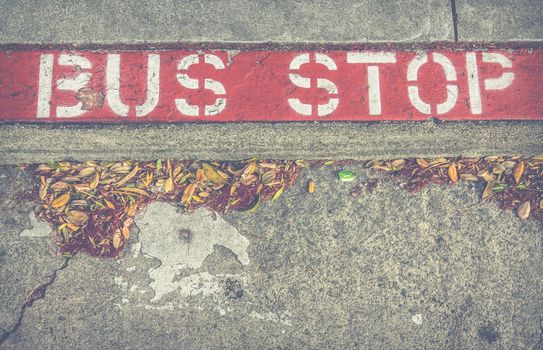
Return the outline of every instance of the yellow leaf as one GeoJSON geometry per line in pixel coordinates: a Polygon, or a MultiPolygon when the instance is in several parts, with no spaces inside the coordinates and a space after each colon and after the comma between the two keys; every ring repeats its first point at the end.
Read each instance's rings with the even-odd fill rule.
{"type": "Polygon", "coordinates": [[[458,181],[458,175],[456,165],[455,163],[451,163],[448,168],[448,175],[452,182],[455,183],[458,181]]]}
{"type": "Polygon", "coordinates": [[[246,166],[243,172],[243,177],[245,178],[251,175],[256,169],[256,163],[253,161],[246,166]]]}
{"type": "Polygon", "coordinates": [[[65,224],[70,230],[74,232],[79,230],[80,227],[72,223],[69,222],[65,224]]]}
{"type": "Polygon", "coordinates": [[[520,161],[515,167],[513,173],[516,183],[519,183],[523,174],[525,167],[524,161],[520,161]]]}
{"type": "Polygon", "coordinates": [[[70,188],[70,185],[64,182],[60,181],[55,183],[50,186],[54,191],[60,191],[65,190],[70,188]]]}
{"type": "Polygon", "coordinates": [[[62,207],[67,204],[71,197],[70,193],[65,193],[56,198],[51,204],[54,209],[62,207]]]}
{"type": "Polygon", "coordinates": [[[169,192],[173,190],[173,179],[174,178],[170,177],[165,181],[164,186],[164,188],[165,192],[169,192]]]}
{"type": "Polygon", "coordinates": [[[95,168],[93,167],[88,167],[83,169],[79,172],[79,176],[84,177],[85,177],[94,173],[95,172],[95,168]]]}
{"type": "Polygon", "coordinates": [[[181,173],[182,167],[183,166],[179,165],[173,170],[172,177],[175,178],[181,173]]]}
{"type": "Polygon", "coordinates": [[[493,182],[494,181],[494,177],[493,176],[489,174],[487,170],[483,170],[478,173],[477,176],[482,177],[485,181],[489,182],[493,182]]]}
{"type": "Polygon", "coordinates": [[[84,183],[80,183],[82,184],[74,184],[73,186],[75,190],[79,192],[83,191],[87,191],[90,190],[90,184],[84,183]]]}
{"type": "Polygon", "coordinates": [[[81,226],[81,225],[85,224],[88,220],[88,216],[86,213],[76,210],[70,210],[66,215],[68,220],[74,224],[81,226]]]}
{"type": "Polygon", "coordinates": [[[230,194],[232,197],[239,186],[239,183],[235,182],[237,183],[233,183],[230,188],[230,194]]]}
{"type": "Polygon", "coordinates": [[[114,205],[109,201],[106,199],[104,199],[105,203],[109,208],[114,210],[116,209],[114,205]]]}
{"type": "Polygon", "coordinates": [[[201,192],[197,195],[199,195],[199,197],[205,198],[209,196],[209,193],[207,192],[201,192]]]}
{"type": "Polygon", "coordinates": [[[208,179],[215,184],[219,184],[221,185],[225,183],[228,178],[228,177],[225,173],[223,177],[214,167],[208,164],[204,163],[202,164],[203,170],[203,172],[208,179]],[[226,180],[225,178],[224,176],[226,176],[226,180]]]}
{"type": "Polygon", "coordinates": [[[526,202],[521,203],[517,209],[517,213],[519,217],[520,218],[524,220],[528,218],[530,214],[531,209],[530,202],[528,201],[524,201],[526,202]]]}
{"type": "Polygon", "coordinates": [[[131,217],[135,216],[135,215],[137,211],[137,205],[135,204],[130,204],[126,210],[128,216],[131,217]]]}
{"type": "MultiPolygon", "coordinates": [[[[137,194],[147,196],[149,196],[149,194],[144,190],[137,188],[128,187],[124,187],[117,190],[120,191],[137,194]]],[[[116,191],[111,191],[114,192],[116,191]]]]}
{"type": "Polygon", "coordinates": [[[429,166],[428,162],[425,160],[421,158],[417,158],[416,161],[419,166],[424,169],[428,168],[429,166]]]}
{"type": "Polygon", "coordinates": [[[335,161],[329,160],[330,161],[325,161],[324,164],[326,166],[334,165],[335,161]]]}
{"type": "Polygon", "coordinates": [[[405,160],[401,159],[397,159],[397,160],[392,161],[391,165],[395,168],[398,169],[400,169],[405,164],[405,160]]]}
{"type": "Polygon", "coordinates": [[[280,197],[284,190],[284,186],[282,186],[274,195],[272,198],[272,201],[274,201],[280,197]]]}
{"type": "Polygon", "coordinates": [[[482,198],[485,199],[491,196],[493,192],[494,184],[494,183],[495,182],[491,181],[487,183],[483,192],[482,198]]]}
{"type": "Polygon", "coordinates": [[[199,196],[195,195],[193,195],[192,198],[193,200],[199,203],[202,203],[203,202],[201,198],[199,196]]]}
{"type": "Polygon", "coordinates": [[[114,185],[118,187],[122,186],[132,179],[137,173],[139,170],[139,166],[137,165],[135,165],[133,169],[121,180],[114,185]]]}
{"type": "Polygon", "coordinates": [[[315,189],[315,183],[313,179],[310,179],[308,185],[308,192],[310,193],[314,193],[315,189]]]}
{"type": "Polygon", "coordinates": [[[478,181],[478,180],[477,176],[467,173],[465,174],[461,174],[460,177],[461,178],[465,180],[472,181],[478,181]]]}
{"type": "Polygon", "coordinates": [[[89,186],[91,190],[96,188],[97,187],[99,183],[100,177],[98,173],[97,172],[95,176],[94,176],[93,180],[90,184],[90,186],[89,186]]]}

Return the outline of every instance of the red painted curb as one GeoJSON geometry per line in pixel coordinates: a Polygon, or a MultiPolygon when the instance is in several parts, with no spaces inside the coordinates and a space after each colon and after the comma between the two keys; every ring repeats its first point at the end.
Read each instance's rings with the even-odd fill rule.
{"type": "Polygon", "coordinates": [[[296,121],[351,121],[422,120],[432,117],[443,120],[543,120],[542,80],[543,76],[543,48],[510,50],[436,50],[414,51],[404,50],[256,51],[186,51],[174,50],[104,51],[20,50],[0,52],[0,121],[47,122],[183,122],[296,121]]]}

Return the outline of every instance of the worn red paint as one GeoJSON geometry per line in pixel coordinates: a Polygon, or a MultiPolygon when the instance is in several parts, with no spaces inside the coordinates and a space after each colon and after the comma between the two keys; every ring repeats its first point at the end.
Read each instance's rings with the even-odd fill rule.
{"type": "Polygon", "coordinates": [[[0,51],[0,120],[35,122],[220,122],[251,121],[348,121],[421,120],[433,117],[443,120],[543,120],[543,49],[517,50],[492,50],[373,51],[356,50],[318,51],[180,51],[176,50],[138,51],[0,51]]]}

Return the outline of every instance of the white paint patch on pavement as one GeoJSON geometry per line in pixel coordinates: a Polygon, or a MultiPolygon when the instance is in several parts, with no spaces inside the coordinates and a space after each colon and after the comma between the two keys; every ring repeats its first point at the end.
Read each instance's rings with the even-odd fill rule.
{"type": "Polygon", "coordinates": [[[49,236],[52,232],[51,226],[45,222],[38,220],[32,211],[29,215],[31,227],[30,229],[26,229],[20,233],[20,237],[45,237],[49,236]]]}
{"type": "Polygon", "coordinates": [[[175,280],[184,268],[199,269],[206,257],[213,253],[215,245],[220,245],[231,250],[237,257],[241,264],[245,265],[250,264],[247,249],[250,242],[232,226],[214,212],[201,208],[190,214],[181,213],[172,205],[165,203],[158,202],[149,205],[144,213],[135,220],[140,230],[139,239],[141,246],[141,252],[148,257],[159,259],[162,263],[159,267],[149,269],[148,273],[152,281],[150,286],[155,292],[152,302],[159,300],[165,295],[178,290],[182,296],[202,295],[207,296],[217,293],[219,288],[217,278],[206,271],[175,280]]]}

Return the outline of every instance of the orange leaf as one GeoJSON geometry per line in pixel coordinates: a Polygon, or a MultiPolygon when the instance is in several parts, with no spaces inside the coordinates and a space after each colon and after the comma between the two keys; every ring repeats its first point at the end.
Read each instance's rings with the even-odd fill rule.
{"type": "Polygon", "coordinates": [[[117,229],[113,235],[112,240],[114,248],[117,249],[120,247],[122,242],[121,237],[121,233],[119,229],[117,229]]]}
{"type": "Polygon", "coordinates": [[[196,183],[192,183],[185,187],[185,189],[183,193],[181,201],[185,204],[189,204],[192,197],[196,189],[196,183]]]}
{"type": "Polygon", "coordinates": [[[313,179],[310,179],[308,185],[308,192],[310,193],[314,193],[315,189],[315,183],[313,179]]]}
{"type": "Polygon", "coordinates": [[[458,181],[458,175],[456,165],[455,163],[451,163],[448,168],[448,175],[452,182],[455,183],[458,181]]]}
{"type": "Polygon", "coordinates": [[[129,238],[129,226],[125,225],[124,225],[122,229],[122,235],[125,240],[128,240],[129,238]]]}
{"type": "Polygon", "coordinates": [[[515,167],[513,173],[516,183],[519,183],[525,169],[525,165],[523,161],[520,161],[515,167]]]}

